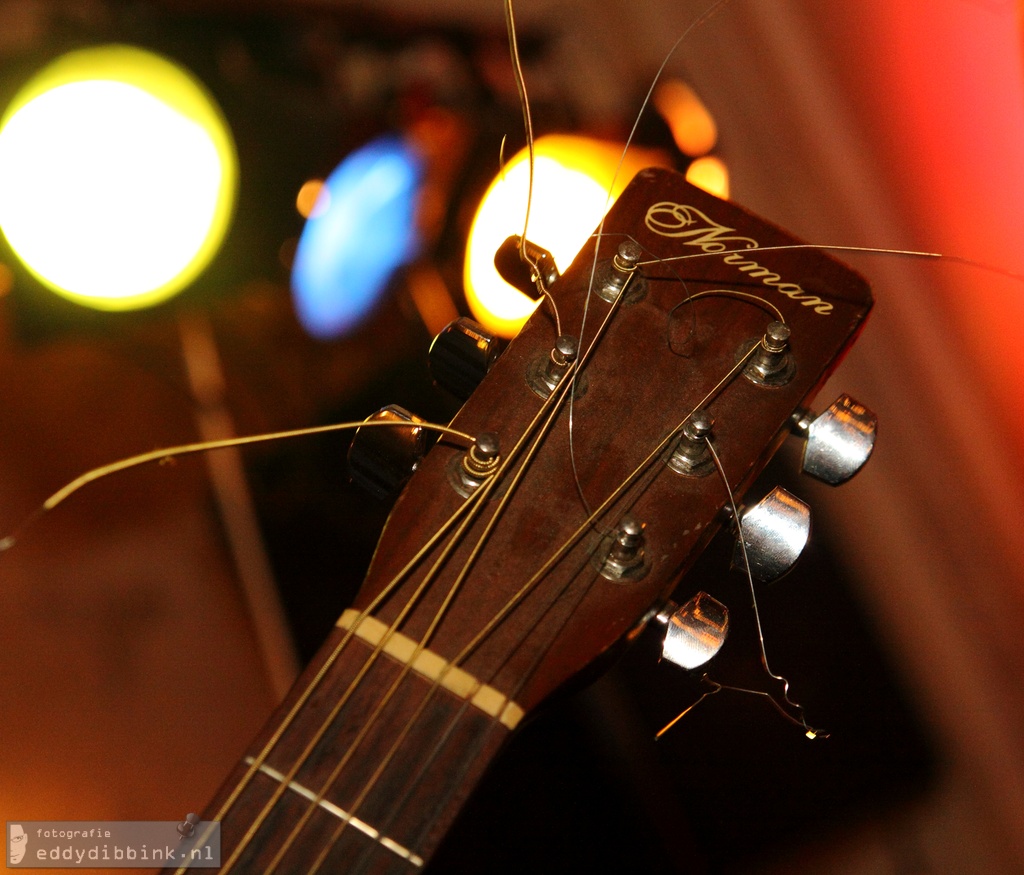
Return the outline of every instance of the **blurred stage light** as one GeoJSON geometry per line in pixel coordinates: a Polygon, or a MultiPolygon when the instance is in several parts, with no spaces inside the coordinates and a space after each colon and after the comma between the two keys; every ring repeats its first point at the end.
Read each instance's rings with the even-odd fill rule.
{"type": "Polygon", "coordinates": [[[69,53],[43,70],[19,92],[0,121],[0,227],[14,251],[36,278],[53,290],[78,303],[102,310],[128,310],[157,304],[185,288],[204,269],[219,248],[229,224],[237,186],[237,161],[233,140],[221,112],[203,86],[184,69],[153,53],[127,46],[113,45],[69,53]]]}
{"type": "Polygon", "coordinates": [[[311,179],[302,185],[296,197],[296,211],[304,218],[308,220],[313,214],[315,208],[320,214],[326,209],[329,203],[329,196],[324,191],[324,179],[311,179]]]}
{"type": "Polygon", "coordinates": [[[714,156],[705,156],[692,162],[686,172],[686,179],[692,184],[720,198],[729,198],[729,179],[727,167],[722,160],[714,156]]]}
{"type": "Polygon", "coordinates": [[[678,149],[688,157],[701,157],[713,149],[717,140],[717,126],[712,116],[695,92],[685,83],[677,79],[666,79],[657,86],[652,97],[654,106],[669,127],[678,149]]]}
{"type": "Polygon", "coordinates": [[[417,223],[417,201],[423,175],[422,159],[408,143],[396,136],[385,136],[373,141],[346,157],[323,184],[300,238],[294,261],[291,281],[296,313],[305,330],[315,338],[328,339],[342,336],[359,325],[378,302],[396,271],[417,255],[420,245],[417,223]]]}
{"type": "MultiPolygon", "coordinates": [[[[662,155],[644,150],[630,150],[617,176],[615,172],[622,154],[622,146],[577,136],[551,135],[536,140],[533,194],[527,238],[552,253],[559,270],[564,271],[599,223],[611,201],[618,196],[635,173],[644,167],[665,163],[662,155]]],[[[475,319],[492,332],[506,338],[514,337],[538,304],[504,281],[494,267],[494,254],[508,236],[523,233],[529,175],[528,154],[525,149],[516,154],[489,187],[477,211],[469,234],[464,273],[466,299],[475,319]]]]}

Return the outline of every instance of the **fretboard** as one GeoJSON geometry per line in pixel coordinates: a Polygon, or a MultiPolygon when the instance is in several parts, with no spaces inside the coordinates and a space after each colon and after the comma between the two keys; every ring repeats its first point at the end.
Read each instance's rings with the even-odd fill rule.
{"type": "Polygon", "coordinates": [[[409,873],[422,868],[521,714],[513,702],[426,650],[416,653],[414,642],[396,633],[379,646],[387,627],[370,617],[356,625],[357,613],[350,610],[219,792],[203,819],[221,821],[223,873],[409,873]]]}

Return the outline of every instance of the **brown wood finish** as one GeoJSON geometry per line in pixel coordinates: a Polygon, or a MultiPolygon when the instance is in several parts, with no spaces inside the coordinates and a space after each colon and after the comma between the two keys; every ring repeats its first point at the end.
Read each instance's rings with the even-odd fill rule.
{"type": "MultiPolygon", "coordinates": [[[[417,642],[427,634],[467,562],[469,570],[425,646],[530,711],[619,642],[661,604],[720,524],[729,498],[718,474],[686,478],[665,468],[663,453],[588,527],[588,511],[603,504],[724,377],[774,317],[763,307],[736,297],[713,295],[679,306],[691,294],[727,289],[759,296],[781,310],[790,328],[796,374],[786,386],[763,388],[738,375],[706,405],[715,419],[714,442],[733,491],[741,496],[787,434],[790,417],[814,395],[856,334],[872,303],[864,281],[839,263],[815,250],[764,251],[796,242],[782,231],[687,184],[677,173],[652,169],[639,175],[608,214],[598,260],[607,261],[627,236],[641,243],[646,261],[699,252],[700,218],[680,229],[691,237],[662,237],[644,222],[652,204],[665,201],[693,207],[732,232],[703,237],[705,250],[747,247],[739,236],[757,244],[728,264],[724,252],[641,268],[648,292],[641,302],[621,304],[585,366],[586,391],[572,405],[572,436],[579,490],[569,460],[569,407],[561,404],[549,432],[533,431],[537,447],[514,490],[508,484],[526,456],[521,452],[422,595],[413,598],[447,541],[438,543],[373,613],[388,625],[403,614],[400,632],[417,642]],[[650,571],[641,581],[611,582],[598,573],[602,538],[629,511],[644,523],[650,571]],[[461,658],[479,631],[505,610],[495,628],[461,658]],[[794,300],[798,287],[831,307],[794,300]],[[545,575],[536,572],[564,546],[564,553],[545,575]],[[534,577],[535,585],[518,602],[515,595],[534,577]],[[491,529],[493,515],[507,494],[507,505],[491,529]]],[[[249,753],[258,759],[323,665],[331,667],[266,756],[266,765],[315,790],[330,782],[323,796],[426,861],[469,791],[509,733],[497,720],[353,638],[335,657],[346,633],[338,629],[249,753]],[[299,755],[330,715],[329,727],[307,761],[299,755]],[[397,692],[362,732],[394,681],[397,692]],[[371,669],[350,692],[350,684],[369,660],[371,669]],[[371,775],[383,759],[389,765],[377,779],[371,775]]],[[[385,590],[409,560],[466,501],[449,486],[447,468],[463,449],[442,440],[428,456],[394,508],[355,608],[363,611],[385,590]]],[[[548,354],[556,339],[553,319],[542,305],[452,424],[468,433],[494,432],[507,455],[545,405],[523,378],[531,362],[548,354]]],[[[254,840],[230,868],[237,872],[262,872],[310,804],[290,790],[264,819],[260,815],[275,788],[275,781],[241,764],[205,816],[223,820],[225,862],[252,821],[261,821],[254,840]],[[221,804],[239,783],[246,787],[226,811],[221,804]]],[[[323,871],[410,871],[417,867],[349,825],[331,851],[323,871]]],[[[588,245],[553,289],[565,332],[577,334],[583,319],[594,256],[588,245]]],[[[317,809],[274,872],[306,872],[343,820],[317,809]]],[[[587,349],[611,305],[591,295],[582,348],[587,349]]]]}

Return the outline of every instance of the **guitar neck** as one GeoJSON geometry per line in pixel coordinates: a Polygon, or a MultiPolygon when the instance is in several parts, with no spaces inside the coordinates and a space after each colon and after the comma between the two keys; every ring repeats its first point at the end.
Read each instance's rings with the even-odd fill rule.
{"type": "Polygon", "coordinates": [[[311,870],[380,873],[412,872],[425,864],[520,715],[516,705],[428,651],[417,652],[414,643],[397,632],[377,647],[388,631],[380,621],[347,610],[313,662],[223,786],[204,818],[221,821],[223,867],[238,872],[306,872],[311,870]]]}

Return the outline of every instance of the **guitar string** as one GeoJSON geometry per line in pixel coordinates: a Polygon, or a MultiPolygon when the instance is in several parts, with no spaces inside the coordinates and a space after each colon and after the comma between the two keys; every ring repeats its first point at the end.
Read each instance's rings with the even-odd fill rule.
{"type": "MultiPolygon", "coordinates": [[[[537,266],[529,257],[526,245],[534,180],[535,152],[531,113],[518,47],[512,0],[505,0],[504,9],[515,83],[517,88],[522,109],[529,156],[529,181],[527,201],[524,217],[524,226],[520,248],[520,257],[529,264],[537,283],[537,287],[548,301],[556,323],[556,330],[561,334],[561,321],[556,302],[544,285],[537,266]]],[[[267,869],[268,873],[276,867],[276,862],[281,859],[300,829],[322,797],[319,793],[305,813],[299,825],[290,835],[283,850],[279,851],[267,869]]],[[[362,735],[369,729],[370,723],[367,723],[359,738],[351,745],[347,754],[336,768],[337,773],[355,750],[362,735]]],[[[383,709],[400,682],[403,672],[378,707],[376,714],[383,709]]],[[[391,627],[379,646],[383,647],[401,622],[401,615],[391,627]]],[[[338,707],[338,711],[355,687],[354,683],[349,689],[338,707]]],[[[458,580],[449,593],[450,598],[459,584],[458,580]]],[[[318,736],[325,732],[328,724],[324,723],[318,736]]],[[[296,772],[301,765],[302,757],[294,768],[296,772]]],[[[431,578],[429,574],[424,581],[424,587],[431,578]]],[[[452,540],[452,544],[457,542],[459,532],[452,540]]],[[[573,380],[574,367],[568,375],[573,380]]],[[[418,645],[417,654],[425,644],[418,645]]],[[[405,610],[412,609],[410,603],[405,610]]],[[[342,828],[349,822],[344,821],[342,828]]],[[[435,570],[440,566],[435,563],[435,570]]],[[[372,658],[377,658],[375,653],[372,658]]]]}
{"type": "MultiPolygon", "coordinates": [[[[222,807],[215,820],[223,817],[251,779],[258,771],[291,724],[301,707],[324,678],[327,672],[354,637],[362,621],[391,594],[394,589],[425,556],[427,551],[422,549],[402,570],[358,616],[307,688],[302,697],[250,767],[250,771],[222,807]]],[[[330,719],[309,743],[294,766],[278,785],[260,813],[251,824],[221,871],[230,871],[269,814],[284,795],[297,773],[325,732],[330,719]]],[[[394,627],[391,627],[357,674],[335,708],[338,712],[367,672],[394,632],[394,627]]],[[[482,489],[461,504],[457,513],[463,512],[470,517],[472,509],[479,506],[488,494],[482,489]]],[[[429,542],[433,547],[440,539],[440,531],[429,542]]]]}
{"type": "MultiPolygon", "coordinates": [[[[417,642],[415,650],[403,666],[399,675],[383,701],[378,705],[368,719],[367,727],[379,718],[388,700],[408,674],[417,657],[426,646],[451,598],[463,581],[480,548],[486,540],[536,452],[540,447],[560,407],[554,407],[542,433],[534,442],[512,480],[499,505],[477,543],[449,591],[448,597],[424,635],[417,642]]],[[[333,831],[320,853],[309,869],[307,875],[313,875],[325,861],[356,812],[374,788],[406,737],[456,664],[450,663],[442,668],[437,678],[431,681],[427,691],[392,742],[390,747],[356,797],[346,808],[348,815],[333,831]]],[[[347,763],[348,754],[345,759],[335,765],[316,799],[316,804],[325,797],[347,763]]],[[[383,824],[380,829],[386,831],[389,824],[383,824]]],[[[354,742],[349,751],[350,756],[355,746],[354,742]]],[[[467,699],[463,707],[469,707],[467,699]]],[[[314,810],[312,801],[309,810],[314,810]]],[[[298,826],[292,835],[297,835],[298,826]]]]}
{"type": "Polygon", "coordinates": [[[16,527],[12,532],[0,540],[0,553],[10,549],[18,543],[28,529],[47,513],[55,508],[86,485],[102,478],[153,462],[164,464],[180,456],[293,438],[368,427],[423,428],[472,444],[476,441],[472,436],[445,425],[422,422],[363,421],[341,423],[270,433],[186,444],[159,449],[122,459],[87,471],[64,486],[48,498],[16,527]]]}
{"type": "MultiPolygon", "coordinates": [[[[265,871],[267,875],[273,871],[354,753],[359,743],[380,715],[433,633],[493,530],[532,458],[549,432],[565,398],[572,386],[571,375],[583,367],[613,318],[629,282],[626,282],[615,303],[611,306],[588,349],[578,361],[572,364],[559,384],[542,406],[540,412],[524,433],[507,461],[491,483],[497,483],[536,427],[540,417],[548,410],[548,417],[488,523],[452,585],[426,634],[418,641],[412,657],[403,667],[398,677],[367,720],[359,736],[351,743],[347,752],[335,766],[321,790],[310,803],[301,820],[291,832],[285,844],[265,871]]],[[[347,817],[337,828],[310,871],[314,871],[330,851],[353,816],[359,804],[371,790],[376,781],[376,772],[354,803],[349,805],[347,817]]],[[[327,718],[318,734],[325,733],[337,715],[339,707],[327,718]]],[[[407,734],[420,711],[419,708],[402,731],[402,739],[407,734]]],[[[434,686],[439,686],[449,669],[446,668],[434,686]]],[[[388,756],[387,762],[397,749],[397,742],[388,756]]]]}
{"type": "MultiPolygon", "coordinates": [[[[467,508],[467,519],[462,522],[447,545],[443,548],[434,568],[425,576],[397,620],[393,622],[364,663],[362,667],[293,766],[278,785],[274,793],[248,829],[221,871],[230,871],[269,814],[284,795],[286,790],[325,734],[335,718],[384,649],[406,615],[429,585],[433,574],[457,544],[462,533],[473,520],[473,511],[483,507],[495,481],[492,475],[459,508],[467,508]]],[[[417,565],[424,559],[428,551],[422,549],[413,562],[406,565],[401,576],[393,579],[377,598],[357,616],[351,628],[332,652],[329,662],[333,663],[352,639],[363,620],[393,592],[397,584],[417,565]]],[[[321,671],[306,692],[306,698],[325,676],[326,671],[321,671]]],[[[272,741],[275,745],[287,727],[282,727],[272,741]]],[[[430,540],[435,547],[439,539],[436,535],[430,540]]],[[[265,752],[268,756],[273,745],[268,744],[265,752]]],[[[254,761],[252,769],[257,771],[259,767],[254,761]]]]}
{"type": "Polygon", "coordinates": [[[858,254],[892,256],[949,262],[995,274],[1024,284],[1024,273],[1013,271],[985,262],[956,255],[935,252],[837,244],[793,243],[778,245],[710,252],[690,253],[658,260],[639,262],[637,267],[642,266],[717,256],[757,252],[804,250],[815,250],[841,252],[858,254]]]}
{"type": "MultiPolygon", "coordinates": [[[[573,388],[572,374],[585,366],[618,309],[628,287],[627,280],[582,357],[574,363],[553,391],[552,396],[558,396],[537,440],[533,444],[510,482],[502,499],[456,578],[451,590],[461,585],[483,547],[489,542],[491,533],[529,466],[560,412],[565,396],[573,388]]],[[[454,661],[443,668],[397,737],[371,777],[353,803],[348,806],[348,818],[337,827],[309,871],[314,872],[323,863],[361,803],[368,795],[423,711],[443,684],[445,677],[458,663],[454,661]]],[[[417,649],[406,665],[411,666],[415,661],[415,657],[427,642],[447,605],[443,605],[434,622],[417,645],[417,649]]],[[[335,767],[314,803],[318,804],[339,775],[344,762],[335,767]]],[[[370,722],[378,718],[382,705],[369,718],[370,722]]],[[[448,731],[452,730],[458,719],[458,712],[448,731]]],[[[405,667],[395,686],[408,671],[405,667]]],[[[432,760],[428,760],[422,767],[423,772],[432,760]]],[[[364,853],[371,853],[371,845],[364,853]]],[[[386,823],[381,829],[387,829],[386,823]]]]}
{"type": "MultiPolygon", "coordinates": [[[[286,723],[281,726],[255,761],[230,798],[223,804],[217,818],[222,817],[242,792],[254,774],[256,774],[270,752],[294,718],[299,706],[308,698],[315,686],[322,680],[328,666],[316,676],[296,707],[288,716],[286,723]]],[[[249,828],[232,856],[221,871],[228,871],[251,840],[273,806],[283,796],[283,789],[294,776],[303,763],[301,758],[292,771],[268,803],[256,822],[249,828]]],[[[490,490],[506,466],[512,462],[533,428],[535,428],[551,399],[548,398],[522,438],[499,468],[497,473],[479,488],[472,497],[482,506],[490,490]]],[[[334,662],[343,648],[351,639],[359,623],[382,602],[385,596],[390,595],[399,581],[397,577],[376,600],[357,618],[354,626],[340,643],[330,658],[330,665],[334,662]]],[[[393,626],[379,644],[371,660],[381,651],[397,627],[393,626]]],[[[350,695],[359,679],[358,676],[345,695],[345,700],[350,695]]],[[[322,726],[318,737],[329,728],[329,721],[322,726]]],[[[403,571],[403,576],[410,571],[413,564],[411,561],[403,571]]],[[[417,562],[425,555],[426,549],[415,557],[417,562]]],[[[431,543],[436,543],[436,536],[431,543]]]]}
{"type": "Polygon", "coordinates": [[[773,672],[768,661],[755,586],[741,517],[736,503],[735,496],[719,457],[710,439],[704,437],[720,478],[726,491],[743,559],[743,565],[749,589],[759,647],[761,663],[767,675],[782,684],[784,701],[798,712],[800,716],[798,721],[783,712],[789,719],[802,726],[809,738],[828,737],[828,734],[815,729],[807,723],[804,707],[789,697],[790,683],[786,678],[773,672]]]}
{"type": "MultiPolygon", "coordinates": [[[[528,179],[527,198],[524,212],[523,231],[518,249],[520,259],[529,266],[534,284],[549,305],[555,321],[557,335],[562,336],[562,326],[557,304],[546,284],[536,261],[531,257],[527,247],[529,225],[532,205],[535,175],[535,142],[531,111],[520,57],[512,0],[504,0],[503,6],[513,74],[522,114],[528,153],[528,179]]],[[[504,138],[501,143],[503,152],[504,138]]]]}
{"type": "MultiPolygon", "coordinates": [[[[545,401],[540,410],[524,434],[495,474],[474,493],[473,498],[478,500],[481,507],[490,490],[506,468],[514,459],[532,431],[540,420],[548,406],[556,397],[554,393],[551,397],[545,401]]],[[[265,819],[273,805],[277,803],[283,794],[283,789],[290,780],[292,780],[303,763],[301,758],[281,786],[268,803],[256,822],[247,831],[235,852],[225,865],[221,872],[227,871],[232,867],[253,837],[256,831],[265,819]]],[[[350,641],[358,625],[354,625],[352,629],[339,645],[331,659],[332,664],[344,646],[350,641]]],[[[397,627],[393,625],[388,631],[387,637],[380,642],[371,658],[375,659],[397,627]]],[[[245,784],[257,772],[265,757],[264,756],[253,763],[249,774],[245,776],[245,784]]],[[[383,598],[383,594],[375,603],[365,610],[357,619],[356,623],[362,622],[363,618],[379,605],[383,598]]],[[[264,753],[268,755],[273,744],[277,742],[287,727],[283,727],[272,739],[264,753]]],[[[233,795],[223,807],[219,816],[223,816],[225,809],[233,803],[244,787],[240,787],[238,793],[233,795]]],[[[330,727],[327,721],[321,728],[318,738],[330,727]]],[[[386,594],[390,594],[398,580],[390,583],[386,594]]],[[[318,674],[313,683],[317,684],[322,680],[323,674],[318,674]]],[[[346,694],[346,700],[355,687],[355,681],[346,694]]],[[[290,714],[289,725],[295,715],[290,714]]],[[[312,685],[305,698],[312,692],[312,685]]],[[[408,572],[409,566],[404,570],[408,572]]],[[[340,706],[335,707],[340,711],[340,706]]]]}
{"type": "MultiPolygon", "coordinates": [[[[438,678],[430,692],[422,702],[420,706],[407,723],[397,740],[393,744],[391,749],[383,762],[379,763],[378,768],[371,780],[363,791],[359,795],[354,804],[350,806],[349,819],[354,816],[354,812],[359,803],[368,795],[377,779],[382,773],[387,764],[395,753],[403,738],[407,736],[413,725],[417,717],[424,707],[434,691],[439,688],[441,678],[438,678]]],[[[335,830],[335,834],[324,849],[317,860],[310,869],[310,873],[314,871],[323,863],[335,842],[349,821],[347,819],[335,830]]],[[[764,305],[773,309],[777,315],[781,318],[779,311],[769,303],[753,295],[746,295],[740,292],[737,297],[741,296],[754,300],[760,300],[764,305]]],[[[334,771],[328,781],[324,791],[327,792],[327,787],[330,786],[340,773],[341,767],[344,763],[341,763],[334,771]]],[[[371,718],[372,721],[383,707],[383,703],[371,718]]],[[[616,300],[622,300],[625,290],[624,288],[616,300]]],[[[441,677],[449,671],[446,667],[442,673],[441,677]]],[[[481,539],[481,544],[487,535],[486,531],[481,539]]],[[[396,689],[398,681],[396,680],[392,690],[396,689]]],[[[318,795],[316,801],[324,797],[318,795]]],[[[523,466],[520,470],[525,470],[525,462],[523,466]]],[[[723,290],[724,293],[729,294],[728,290],[723,290]]],[[[497,513],[493,520],[497,520],[497,513]]],[[[468,567],[464,572],[468,571],[468,567]]]]}
{"type": "MultiPolygon", "coordinates": [[[[668,315],[669,320],[674,311],[680,306],[693,300],[716,295],[736,298],[757,304],[772,313],[781,321],[785,321],[782,313],[775,306],[765,299],[752,294],[725,289],[720,290],[711,290],[691,295],[671,310],[668,315]]],[[[378,773],[384,769],[411,728],[419,713],[425,708],[435,691],[440,688],[444,677],[449,669],[446,668],[409,720],[401,734],[393,743],[388,755],[378,768],[378,773]]],[[[435,756],[438,756],[446,738],[447,738],[465,709],[463,707],[455,716],[452,723],[435,746],[433,755],[422,763],[418,775],[422,777],[435,756]]],[[[416,786],[418,779],[414,777],[403,797],[407,797],[416,786]]],[[[386,834],[392,818],[389,818],[379,826],[386,834]]],[[[397,801],[393,810],[395,817],[402,803],[397,801]]],[[[367,847],[364,856],[372,854],[373,845],[367,847]]],[[[461,655],[451,662],[453,667],[460,663],[461,655]]],[[[356,805],[350,809],[350,814],[354,815],[356,805]]],[[[619,301],[623,299],[625,292],[620,293],[619,301]]],[[[355,805],[363,798],[362,794],[355,805]]],[[[525,465],[519,472],[525,471],[525,465]]],[[[326,858],[327,850],[322,856],[326,858]]],[[[680,281],[685,289],[685,284],[680,281]]],[[[309,871],[314,871],[316,866],[309,871]]],[[[588,515],[591,513],[588,507],[588,515]]],[[[488,537],[486,532],[484,538],[488,537]]],[[[596,519],[596,514],[592,519],[596,519]]]]}
{"type": "MultiPolygon", "coordinates": [[[[580,336],[584,334],[597,273],[598,255],[603,237],[606,217],[616,183],[644,115],[651,102],[655,89],[672,57],[689,36],[701,28],[726,7],[733,0],[715,0],[705,11],[697,15],[683,31],[666,53],[654,75],[637,113],[609,185],[607,193],[604,213],[598,225],[587,294],[581,319],[580,336]]],[[[574,436],[574,401],[570,395],[567,426],[568,430],[568,455],[577,490],[585,509],[589,509],[587,500],[584,494],[576,460],[574,436]]]]}

